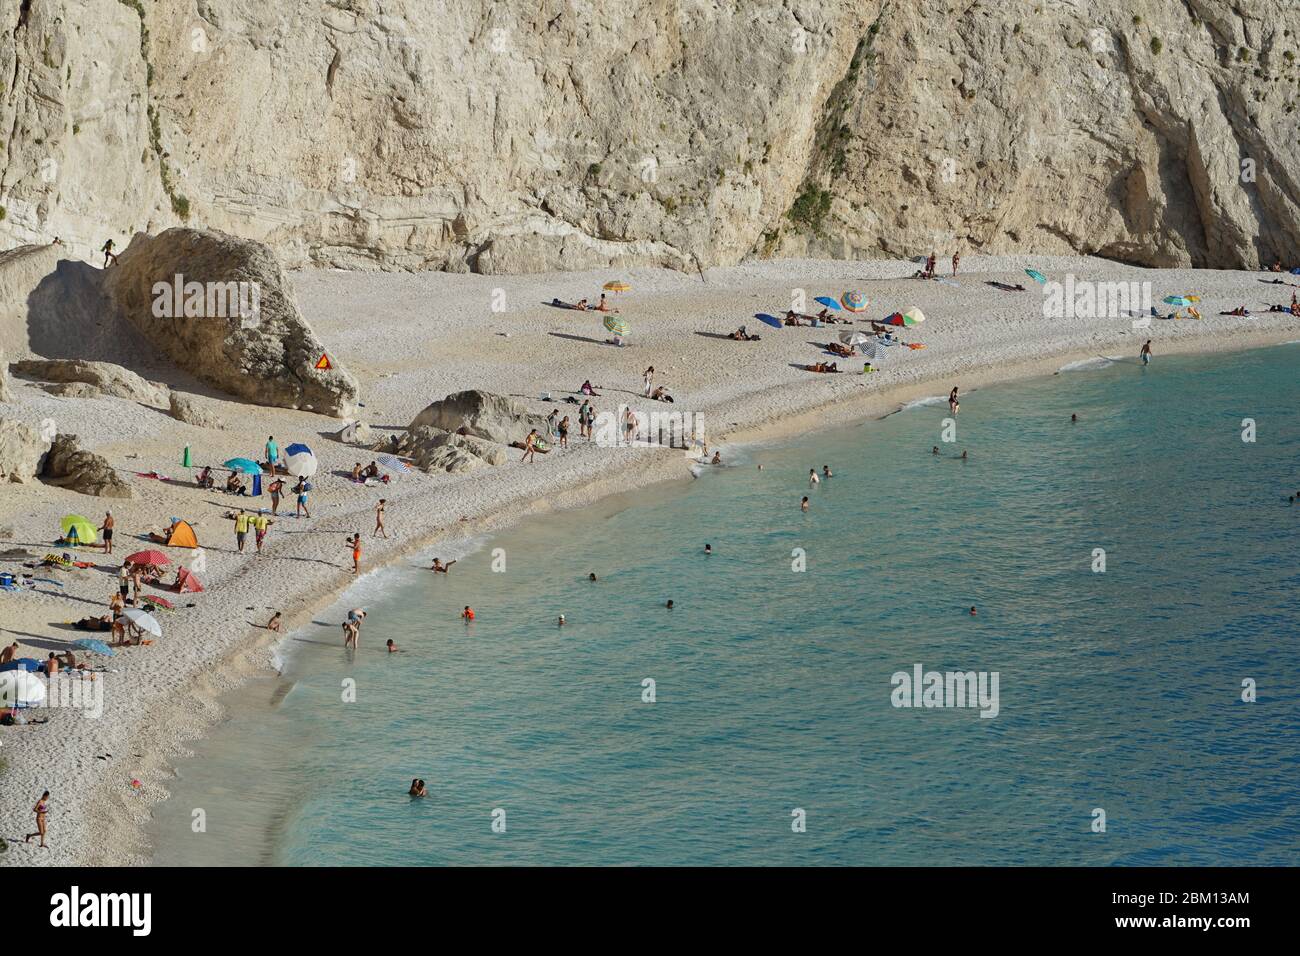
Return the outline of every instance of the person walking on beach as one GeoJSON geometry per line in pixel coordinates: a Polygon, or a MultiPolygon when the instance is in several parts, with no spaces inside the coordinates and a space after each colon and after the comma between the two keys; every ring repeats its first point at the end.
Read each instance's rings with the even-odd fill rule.
{"type": "Polygon", "coordinates": [[[579,408],[578,413],[580,436],[590,439],[588,427],[588,416],[590,413],[590,400],[584,399],[579,408]]]}
{"type": "Polygon", "coordinates": [[[244,549],[246,537],[251,521],[251,517],[243,509],[239,509],[238,513],[234,517],[234,523],[238,553],[244,553],[244,549]]]}
{"type": "Polygon", "coordinates": [[[958,270],[960,261],[960,251],[954,251],[952,258],[952,276],[954,277],[958,274],[958,270]]]}
{"type": "Polygon", "coordinates": [[[99,528],[104,542],[105,554],[112,554],[112,545],[113,533],[115,522],[111,512],[106,512],[106,516],[104,522],[99,528]]]}
{"type": "Polygon", "coordinates": [[[304,515],[310,519],[311,516],[307,506],[308,492],[308,484],[304,476],[300,476],[294,488],[297,497],[296,516],[300,517],[304,515]]]}
{"type": "Polygon", "coordinates": [[[536,443],[538,435],[536,429],[532,429],[525,438],[523,455],[519,461],[528,461],[535,464],[536,443]]]}
{"type": "Polygon", "coordinates": [[[254,530],[255,536],[255,543],[256,553],[260,554],[263,549],[263,543],[270,526],[274,522],[263,514],[260,513],[251,517],[251,524],[254,530]]]}
{"type": "Polygon", "coordinates": [[[568,448],[568,433],[570,425],[570,421],[568,416],[564,416],[558,424],[557,429],[560,447],[564,448],[568,448]]]}
{"type": "Polygon", "coordinates": [[[265,448],[265,452],[268,463],[270,473],[273,478],[276,476],[276,463],[279,457],[279,452],[278,445],[273,436],[269,436],[265,448]]]}
{"type": "Polygon", "coordinates": [[[384,523],[386,499],[380,498],[376,506],[376,524],[371,536],[377,536],[388,537],[384,523]]]}
{"type": "Polygon", "coordinates": [[[278,506],[281,499],[285,483],[283,479],[279,477],[275,477],[268,486],[268,490],[271,498],[272,508],[272,517],[278,516],[278,506]]]}
{"type": "Polygon", "coordinates": [[[955,417],[959,412],[960,405],[958,395],[958,387],[954,386],[951,391],[948,399],[948,403],[950,407],[950,413],[955,417]]]}
{"type": "Polygon", "coordinates": [[[30,842],[31,837],[40,836],[39,847],[48,848],[46,841],[46,820],[48,812],[48,803],[51,793],[46,789],[33,808],[36,819],[36,832],[26,835],[25,842],[30,842]]]}
{"type": "Polygon", "coordinates": [[[643,377],[644,389],[643,393],[645,397],[649,397],[651,393],[655,370],[653,366],[649,366],[643,373],[643,377]]]}
{"type": "Polygon", "coordinates": [[[630,406],[625,408],[625,442],[630,445],[634,442],[638,426],[638,421],[637,417],[630,406]]]}
{"type": "Polygon", "coordinates": [[[1149,365],[1152,357],[1151,340],[1147,340],[1140,350],[1140,359],[1143,366],[1149,365]]]}
{"type": "Polygon", "coordinates": [[[362,550],[361,540],[361,536],[359,532],[355,532],[353,536],[346,540],[351,549],[353,564],[353,574],[359,574],[359,567],[362,550]]]}

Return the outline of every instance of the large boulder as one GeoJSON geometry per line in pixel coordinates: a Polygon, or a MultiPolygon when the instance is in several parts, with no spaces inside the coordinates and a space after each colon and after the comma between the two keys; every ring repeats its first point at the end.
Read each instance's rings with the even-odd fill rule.
{"type": "Polygon", "coordinates": [[[459,432],[502,444],[523,440],[533,428],[545,434],[546,422],[544,417],[530,414],[523,406],[509,398],[482,390],[467,390],[449,396],[428,406],[418,414],[408,427],[411,431],[427,425],[448,432],[459,432]]]}
{"type": "MultiPolygon", "coordinates": [[[[167,404],[167,387],[160,384],[148,382],[137,374],[119,365],[106,362],[71,359],[27,360],[14,363],[14,371],[24,377],[52,383],[81,383],[91,386],[103,394],[126,399],[150,406],[162,406],[167,404]]],[[[77,394],[77,390],[65,390],[64,394],[77,394]]]]}
{"type": "Polygon", "coordinates": [[[507,455],[503,447],[485,439],[450,432],[431,426],[423,425],[410,428],[407,432],[393,437],[387,448],[391,453],[411,459],[416,466],[426,471],[444,471],[456,473],[470,470],[484,464],[498,466],[506,463],[507,455]]]}
{"type": "Polygon", "coordinates": [[[171,416],[177,420],[198,427],[216,429],[225,429],[226,425],[209,404],[197,400],[193,397],[172,391],[169,398],[169,411],[171,416]]]}
{"type": "Polygon", "coordinates": [[[295,306],[293,287],[275,255],[267,245],[214,231],[172,227],[156,236],[137,234],[104,277],[105,290],[115,308],[158,349],[182,369],[221,391],[260,405],[297,408],[340,417],[351,414],[358,400],[358,382],[329,355],[329,370],[316,368],[327,351],[295,306]]]}
{"type": "Polygon", "coordinates": [[[40,430],[30,425],[12,419],[0,419],[0,482],[26,482],[34,478],[40,468],[41,459],[50,448],[50,442],[42,438],[40,430]]]}
{"type": "Polygon", "coordinates": [[[77,435],[58,434],[52,444],[40,475],[43,482],[89,495],[113,498],[129,498],[133,495],[130,486],[120,478],[106,459],[99,455],[79,448],[77,435]]]}

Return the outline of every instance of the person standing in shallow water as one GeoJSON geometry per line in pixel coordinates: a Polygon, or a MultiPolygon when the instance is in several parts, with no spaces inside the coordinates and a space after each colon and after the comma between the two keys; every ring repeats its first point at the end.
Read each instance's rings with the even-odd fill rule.
{"type": "Polygon", "coordinates": [[[1147,340],[1140,350],[1140,359],[1143,366],[1149,365],[1152,357],[1151,340],[1147,340]]]}
{"type": "Polygon", "coordinates": [[[959,390],[957,386],[953,386],[948,399],[948,403],[950,407],[950,412],[954,417],[959,413],[960,403],[958,393],[959,390]]]}

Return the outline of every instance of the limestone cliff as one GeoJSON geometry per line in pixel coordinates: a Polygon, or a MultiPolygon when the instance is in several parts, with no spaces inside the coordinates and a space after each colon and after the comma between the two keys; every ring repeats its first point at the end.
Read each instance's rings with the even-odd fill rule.
{"type": "Polygon", "coordinates": [[[688,269],[770,255],[860,256],[985,251],[1090,252],[1146,264],[1253,267],[1300,249],[1296,50],[1300,8],[1283,0],[294,0],[6,0],[0,7],[0,233],[4,246],[61,239],[87,258],[111,235],[122,247],[132,234],[185,223],[261,240],[292,264],[517,271],[653,262],[688,269]]]}

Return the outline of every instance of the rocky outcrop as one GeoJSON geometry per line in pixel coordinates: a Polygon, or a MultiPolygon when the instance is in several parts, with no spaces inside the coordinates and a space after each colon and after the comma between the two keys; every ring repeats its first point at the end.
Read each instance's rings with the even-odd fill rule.
{"type": "Polygon", "coordinates": [[[213,231],[172,228],[155,236],[137,235],[103,277],[109,301],[148,341],[181,369],[219,390],[257,404],[304,409],[336,417],[354,411],[358,396],[357,381],[331,358],[328,371],[315,367],[327,351],[297,309],[293,289],[276,256],[266,245],[213,231]]]}
{"type": "Polygon", "coordinates": [[[170,395],[169,414],[177,420],[198,427],[221,430],[227,427],[213,407],[190,396],[173,391],[170,395]]]}
{"type": "Polygon", "coordinates": [[[374,437],[373,430],[367,422],[357,420],[349,423],[331,436],[341,443],[361,446],[369,448],[374,445],[374,437]]]}
{"type": "Polygon", "coordinates": [[[88,259],[106,239],[193,221],[266,242],[292,263],[524,272],[649,263],[692,269],[765,255],[908,256],[931,251],[1092,252],[1141,263],[1236,267],[1290,257],[1300,245],[1300,181],[1294,118],[1300,9],[1288,0],[1000,0],[995,4],[894,0],[639,0],[461,0],[453,7],[415,0],[302,0],[287,17],[280,5],[254,0],[130,3],[105,0],[0,3],[1,130],[0,234],[18,242],[46,241],[55,234],[88,259]]]}
{"type": "Polygon", "coordinates": [[[391,438],[384,446],[384,450],[412,460],[416,466],[426,471],[464,472],[485,464],[499,467],[507,462],[507,456],[503,446],[482,438],[459,434],[427,425],[410,427],[405,433],[391,438]]]}
{"type": "Polygon", "coordinates": [[[83,383],[92,387],[96,392],[157,407],[167,405],[168,389],[164,385],[148,382],[132,371],[111,363],[68,359],[64,360],[26,360],[14,363],[13,370],[23,377],[51,383],[83,383]]]}
{"type": "Polygon", "coordinates": [[[45,483],[69,489],[83,494],[111,498],[131,498],[132,494],[130,486],[118,476],[115,470],[102,456],[80,448],[77,436],[60,434],[54,440],[46,457],[40,477],[45,483]]]}
{"type": "Polygon", "coordinates": [[[50,448],[50,442],[42,438],[41,432],[33,426],[14,420],[0,418],[0,483],[7,482],[24,483],[33,479],[39,470],[42,458],[50,448]]]}
{"type": "Polygon", "coordinates": [[[408,427],[408,432],[427,426],[446,432],[456,432],[502,444],[523,440],[532,428],[545,434],[546,422],[544,417],[530,414],[522,405],[507,397],[480,390],[469,390],[449,395],[443,399],[432,403],[419,413],[408,427]]]}

